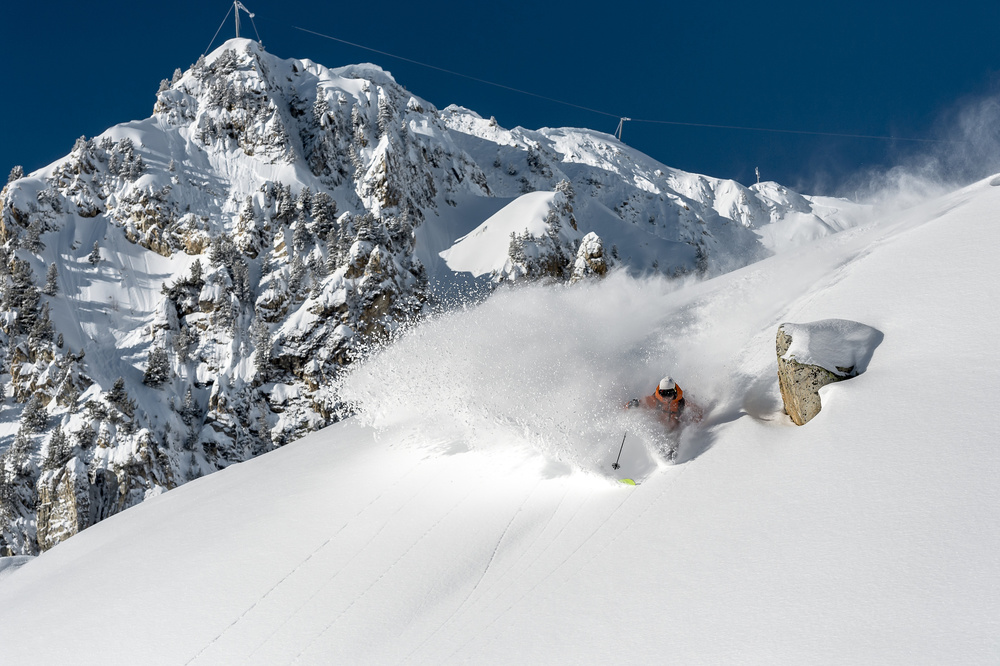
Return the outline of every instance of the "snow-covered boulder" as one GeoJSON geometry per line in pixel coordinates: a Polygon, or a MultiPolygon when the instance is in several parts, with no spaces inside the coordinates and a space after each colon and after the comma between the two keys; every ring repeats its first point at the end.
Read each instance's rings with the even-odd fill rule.
{"type": "Polygon", "coordinates": [[[819,391],[823,386],[859,375],[866,370],[875,349],[883,338],[883,333],[869,326],[849,320],[828,319],[804,324],[783,323],[778,329],[776,343],[779,385],[786,412],[796,425],[804,425],[819,413],[821,406],[819,391]]]}
{"type": "Polygon", "coordinates": [[[570,281],[572,283],[591,277],[602,277],[606,275],[609,268],[609,262],[605,254],[602,241],[596,233],[590,231],[582,240],[576,256],[570,281]]]}

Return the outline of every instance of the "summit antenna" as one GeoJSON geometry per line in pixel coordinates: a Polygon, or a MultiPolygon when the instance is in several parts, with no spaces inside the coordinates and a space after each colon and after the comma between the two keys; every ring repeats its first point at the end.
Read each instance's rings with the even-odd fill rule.
{"type": "Polygon", "coordinates": [[[617,128],[615,134],[616,138],[621,142],[622,133],[624,122],[633,120],[631,118],[625,117],[621,117],[617,128]]]}
{"type": "Polygon", "coordinates": [[[260,37],[256,29],[255,24],[253,21],[255,14],[251,12],[238,0],[234,0],[236,35],[238,39],[240,36],[240,10],[244,11],[250,19],[256,35],[259,43],[260,41],[260,37]]]}
{"type": "Polygon", "coordinates": [[[255,14],[251,12],[238,0],[234,1],[212,39],[204,54],[207,54],[219,33],[222,27],[228,19],[230,13],[235,13],[235,21],[236,37],[240,38],[240,11],[243,11],[250,19],[259,44],[263,47],[263,45],[253,19],[255,14]]]}

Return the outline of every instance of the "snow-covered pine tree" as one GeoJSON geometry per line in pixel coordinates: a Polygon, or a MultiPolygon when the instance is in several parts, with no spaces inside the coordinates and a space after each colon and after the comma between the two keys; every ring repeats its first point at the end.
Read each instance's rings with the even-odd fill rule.
{"type": "Polygon", "coordinates": [[[49,296],[55,296],[58,291],[58,270],[56,264],[54,263],[49,265],[46,276],[46,282],[42,292],[49,296]]]}
{"type": "Polygon", "coordinates": [[[24,240],[22,242],[22,246],[28,251],[36,254],[41,252],[45,247],[40,238],[42,232],[41,223],[37,218],[33,218],[29,224],[24,240]]]}
{"type": "Polygon", "coordinates": [[[90,422],[84,422],[84,424],[75,432],[73,434],[75,445],[81,449],[85,450],[93,446],[96,436],[97,436],[90,422]]]}
{"type": "Polygon", "coordinates": [[[119,377],[115,382],[111,390],[106,396],[106,401],[124,414],[130,417],[134,415],[136,405],[134,401],[130,399],[126,389],[123,377],[119,377]]]}
{"type": "Polygon", "coordinates": [[[99,245],[97,241],[95,241],[91,252],[88,257],[88,261],[93,265],[97,265],[101,260],[101,254],[99,245]]]}
{"type": "Polygon", "coordinates": [[[15,165],[11,170],[8,177],[7,184],[11,183],[24,177],[23,167],[19,165],[15,165]]]}
{"type": "Polygon", "coordinates": [[[38,306],[40,299],[40,294],[38,289],[35,285],[32,271],[28,262],[14,257],[11,261],[10,271],[11,282],[4,291],[5,299],[4,305],[7,310],[17,310],[15,330],[20,333],[27,333],[34,324],[38,313],[38,306]]]}
{"type": "Polygon", "coordinates": [[[198,415],[199,410],[197,404],[194,399],[192,388],[189,386],[186,391],[184,401],[181,410],[180,415],[184,423],[189,426],[193,425],[198,415]]]}
{"type": "Polygon", "coordinates": [[[313,196],[312,203],[312,212],[313,232],[319,237],[325,237],[335,225],[337,212],[337,207],[336,203],[328,193],[324,191],[319,191],[313,196]]]}
{"type": "Polygon", "coordinates": [[[58,424],[49,439],[46,455],[43,465],[43,469],[56,469],[66,463],[73,456],[73,446],[62,429],[61,424],[58,424]]]}
{"type": "Polygon", "coordinates": [[[49,416],[48,412],[39,393],[34,393],[26,404],[21,416],[20,423],[20,429],[26,434],[32,434],[41,432],[45,429],[49,416]]]}
{"type": "Polygon", "coordinates": [[[296,251],[293,257],[292,264],[290,269],[288,285],[288,290],[294,297],[298,297],[303,289],[306,285],[306,265],[302,262],[300,253],[296,251]]]}
{"type": "Polygon", "coordinates": [[[197,286],[203,285],[203,267],[200,260],[196,258],[192,264],[190,270],[190,284],[197,286]]]}
{"type": "Polygon", "coordinates": [[[37,359],[41,351],[48,346],[44,343],[51,343],[53,336],[53,329],[50,318],[49,311],[49,304],[45,303],[42,307],[38,315],[35,317],[28,335],[28,341],[32,359],[37,359]]]}
{"type": "Polygon", "coordinates": [[[377,118],[378,136],[381,137],[387,133],[393,122],[395,113],[391,101],[387,92],[383,88],[378,98],[378,114],[377,118]]]}
{"type": "Polygon", "coordinates": [[[190,346],[198,339],[192,333],[190,327],[184,326],[180,330],[173,338],[173,346],[180,362],[184,363],[188,362],[190,346]]]}
{"type": "Polygon", "coordinates": [[[310,187],[304,186],[300,192],[296,200],[296,208],[299,215],[307,219],[311,216],[312,210],[312,193],[310,187]]]}
{"type": "Polygon", "coordinates": [[[261,381],[266,381],[267,376],[270,366],[272,347],[271,334],[267,324],[262,318],[256,317],[251,327],[251,340],[254,347],[254,360],[255,366],[258,376],[261,381]]]}
{"type": "Polygon", "coordinates": [[[313,108],[313,119],[317,126],[321,127],[325,127],[327,123],[327,115],[329,111],[329,105],[326,99],[323,87],[318,85],[316,89],[316,96],[313,108]]]}
{"type": "Polygon", "coordinates": [[[170,379],[170,369],[168,357],[166,350],[162,345],[154,345],[148,355],[146,368],[143,379],[143,383],[154,388],[160,386],[170,379]]]}

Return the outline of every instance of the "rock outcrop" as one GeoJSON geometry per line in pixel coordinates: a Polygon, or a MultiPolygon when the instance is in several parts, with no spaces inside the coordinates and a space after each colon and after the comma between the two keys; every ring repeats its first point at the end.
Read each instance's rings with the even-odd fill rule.
{"type": "Polygon", "coordinates": [[[875,349],[883,338],[882,333],[871,327],[850,320],[830,319],[804,324],[783,324],[778,328],[776,345],[779,385],[786,412],[795,424],[803,425],[816,416],[822,407],[818,390],[826,385],[854,377],[865,371],[875,349]]]}
{"type": "Polygon", "coordinates": [[[583,238],[576,257],[570,282],[574,283],[590,277],[603,277],[607,274],[609,267],[608,259],[605,254],[601,239],[596,233],[590,232],[583,238]]]}
{"type": "Polygon", "coordinates": [[[90,525],[90,485],[88,480],[86,467],[79,458],[74,458],[69,464],[42,476],[39,480],[38,487],[37,538],[39,549],[43,551],[72,536],[90,525]]]}

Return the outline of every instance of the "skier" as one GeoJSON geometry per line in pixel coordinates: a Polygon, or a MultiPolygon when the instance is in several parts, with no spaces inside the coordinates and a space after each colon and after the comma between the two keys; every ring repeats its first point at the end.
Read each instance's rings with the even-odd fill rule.
{"type": "Polygon", "coordinates": [[[646,397],[641,403],[639,399],[633,399],[626,405],[626,409],[642,406],[656,411],[659,419],[670,431],[674,430],[680,423],[680,419],[685,407],[685,402],[682,389],[667,375],[659,383],[657,388],[652,395],[646,397]]]}

